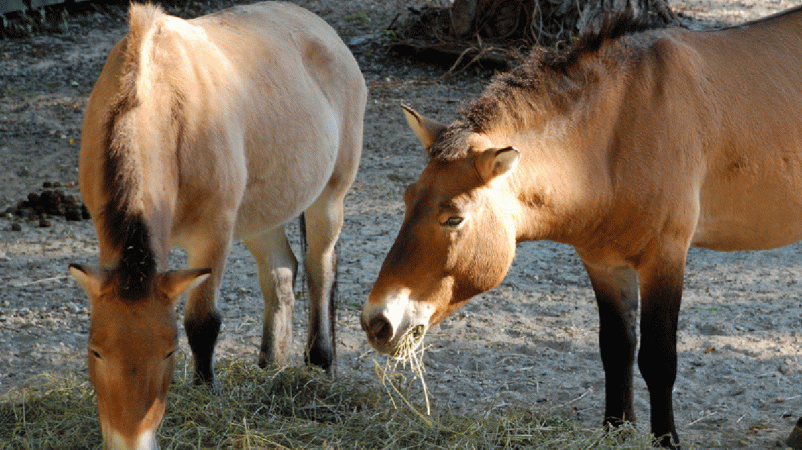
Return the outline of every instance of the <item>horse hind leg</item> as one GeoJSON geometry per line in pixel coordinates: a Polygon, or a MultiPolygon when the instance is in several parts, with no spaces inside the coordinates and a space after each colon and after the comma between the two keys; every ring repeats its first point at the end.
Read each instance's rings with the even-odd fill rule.
{"type": "Polygon", "coordinates": [[[334,170],[324,190],[314,203],[304,212],[303,221],[307,245],[305,259],[305,265],[309,290],[309,327],[305,355],[306,363],[323,368],[329,376],[334,376],[336,371],[335,323],[336,319],[336,288],[337,268],[336,245],[343,225],[344,215],[344,199],[356,177],[359,165],[362,146],[362,133],[364,110],[367,93],[363,83],[360,79],[360,87],[352,92],[352,101],[347,108],[342,125],[337,158],[334,170]]]}
{"type": "Polygon", "coordinates": [[[307,244],[305,263],[309,292],[309,328],[305,356],[307,364],[321,367],[332,377],[335,373],[335,362],[336,354],[335,341],[337,260],[335,248],[343,223],[343,207],[341,199],[337,200],[323,196],[304,213],[307,244]]]}
{"type": "Polygon", "coordinates": [[[262,339],[258,359],[259,367],[264,368],[273,363],[279,367],[287,365],[287,354],[292,338],[292,322],[294,306],[294,282],[297,272],[297,260],[291,249],[283,226],[245,240],[245,244],[256,260],[258,269],[260,288],[263,295],[264,307],[262,339]]]}

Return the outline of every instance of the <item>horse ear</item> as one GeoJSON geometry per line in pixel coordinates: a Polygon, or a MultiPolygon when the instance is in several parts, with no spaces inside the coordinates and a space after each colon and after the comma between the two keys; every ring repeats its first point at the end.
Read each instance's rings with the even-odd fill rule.
{"type": "Polygon", "coordinates": [[[82,287],[90,298],[91,299],[97,298],[101,293],[102,287],[108,277],[108,270],[98,266],[85,266],[76,264],[72,264],[68,267],[72,275],[82,287]]]}
{"type": "Polygon", "coordinates": [[[416,134],[425,148],[428,149],[434,141],[446,127],[440,123],[422,116],[418,112],[406,105],[401,104],[407,121],[409,125],[416,134]]]}
{"type": "Polygon", "coordinates": [[[520,158],[520,151],[514,147],[508,147],[500,149],[492,149],[485,152],[481,155],[477,161],[477,169],[486,182],[511,172],[517,165],[520,158]]]}
{"type": "Polygon", "coordinates": [[[203,269],[174,270],[159,274],[157,283],[160,291],[165,294],[169,302],[173,303],[186,291],[195,287],[207,279],[211,273],[211,269],[206,268],[203,269]]]}

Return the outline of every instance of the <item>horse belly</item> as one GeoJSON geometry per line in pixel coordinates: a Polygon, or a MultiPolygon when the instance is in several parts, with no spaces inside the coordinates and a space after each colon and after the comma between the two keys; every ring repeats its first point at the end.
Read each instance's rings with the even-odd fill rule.
{"type": "Polygon", "coordinates": [[[307,127],[303,130],[293,130],[290,125],[281,131],[282,136],[294,136],[294,141],[276,145],[272,138],[266,143],[249,151],[248,181],[239,210],[235,234],[239,237],[256,234],[283,224],[298,216],[318,199],[332,176],[337,158],[339,132],[336,131],[336,122],[322,114],[317,127],[307,127]],[[311,132],[313,128],[319,132],[311,132]]]}
{"type": "Polygon", "coordinates": [[[239,81],[234,116],[242,128],[247,178],[237,212],[235,237],[242,238],[282,225],[302,213],[313,204],[340,173],[340,154],[354,149],[340,149],[342,136],[355,131],[351,103],[358,92],[362,76],[350,52],[331,28],[319,18],[300,8],[275,2],[265,2],[238,9],[236,13],[221,14],[196,23],[209,31],[213,29],[215,42],[237,71],[239,81]],[[254,30],[247,42],[237,30],[241,28],[254,30]]]}
{"type": "Polygon", "coordinates": [[[709,193],[702,196],[700,215],[691,245],[721,251],[752,250],[761,250],[782,247],[802,240],[802,185],[789,183],[784,185],[776,182],[783,177],[778,178],[761,184],[748,184],[746,188],[730,184],[720,186],[716,195],[709,193]]]}

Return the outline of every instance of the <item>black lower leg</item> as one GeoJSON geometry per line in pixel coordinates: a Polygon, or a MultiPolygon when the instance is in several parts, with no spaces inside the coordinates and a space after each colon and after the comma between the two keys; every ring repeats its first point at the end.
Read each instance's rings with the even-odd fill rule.
{"type": "Polygon", "coordinates": [[[214,385],[213,361],[214,349],[221,325],[222,320],[219,312],[214,311],[205,316],[197,318],[186,318],[184,323],[188,341],[194,357],[195,367],[194,383],[214,385]]]}
{"type": "MultiPolygon", "coordinates": [[[[337,283],[336,277],[337,273],[335,260],[335,278],[332,284],[328,301],[329,324],[330,336],[325,336],[318,334],[310,337],[305,355],[306,364],[322,368],[330,377],[335,375],[336,346],[335,342],[336,318],[336,313],[337,307],[336,303],[337,283]]],[[[312,317],[310,320],[310,330],[321,330],[319,324],[315,323],[320,317],[312,317]]]]}

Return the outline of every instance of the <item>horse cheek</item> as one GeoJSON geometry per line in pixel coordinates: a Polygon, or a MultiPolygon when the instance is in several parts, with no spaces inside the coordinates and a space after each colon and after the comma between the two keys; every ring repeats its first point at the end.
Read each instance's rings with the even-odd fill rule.
{"type": "Polygon", "coordinates": [[[504,279],[511,265],[514,256],[516,243],[514,238],[506,226],[493,216],[490,221],[490,225],[488,229],[493,230],[484,236],[479,236],[476,243],[471,246],[475,249],[473,261],[478,278],[476,288],[481,292],[485,292],[499,285],[504,279]]]}

